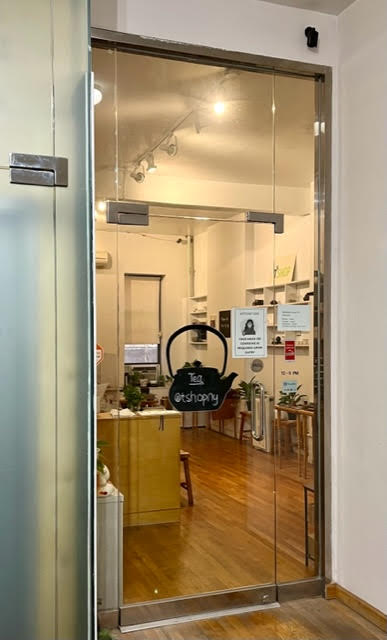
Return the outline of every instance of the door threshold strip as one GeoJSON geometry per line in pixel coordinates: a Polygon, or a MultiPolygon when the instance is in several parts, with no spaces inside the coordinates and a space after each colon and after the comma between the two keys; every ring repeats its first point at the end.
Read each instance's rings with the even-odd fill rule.
{"type": "Polygon", "coordinates": [[[128,625],[119,627],[121,633],[127,633],[178,624],[216,618],[253,612],[265,611],[270,609],[279,608],[280,604],[277,602],[267,604],[265,605],[259,604],[220,610],[219,611],[205,612],[195,614],[172,618],[138,624],[128,625]]]}

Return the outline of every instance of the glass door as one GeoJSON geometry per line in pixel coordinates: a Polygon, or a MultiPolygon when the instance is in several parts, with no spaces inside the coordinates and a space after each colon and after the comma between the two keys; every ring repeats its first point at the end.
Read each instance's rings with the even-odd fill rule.
{"type": "Polygon", "coordinates": [[[113,517],[112,546],[116,569],[111,574],[112,586],[100,584],[100,610],[120,608],[120,624],[125,627],[236,608],[275,605],[278,585],[316,576],[319,561],[316,555],[314,478],[315,442],[313,398],[313,200],[314,91],[309,79],[295,86],[276,76],[101,49],[93,50],[96,83],[103,96],[96,108],[96,159],[97,337],[105,355],[98,368],[99,398],[98,437],[101,443],[101,460],[111,473],[98,498],[100,552],[113,517]],[[211,367],[224,394],[223,405],[209,407],[202,394],[173,387],[180,379],[201,380],[211,367]],[[170,346],[171,368],[167,356],[169,338],[183,327],[170,346]],[[194,397],[203,407],[183,409],[194,397]]]}
{"type": "MultiPolygon", "coordinates": [[[[217,211],[216,218],[210,211],[152,207],[148,226],[99,226],[96,244],[115,246],[118,266],[118,303],[112,302],[118,310],[118,353],[123,354],[118,369],[117,397],[119,414],[110,409],[100,414],[98,425],[105,463],[110,467],[112,483],[123,493],[122,576],[121,625],[126,626],[235,607],[265,605],[276,601],[274,417],[275,290],[273,277],[274,251],[274,224],[247,222],[245,213],[217,211]],[[171,389],[178,369],[200,377],[209,366],[223,373],[220,389],[225,401],[212,411],[198,393],[197,399],[205,405],[202,411],[175,411],[171,389]],[[181,327],[188,327],[170,344],[171,371],[167,361],[167,340],[181,327]],[[160,298],[155,296],[154,282],[160,278],[160,298]],[[160,317],[161,331],[155,335],[154,325],[160,317]],[[220,331],[224,341],[205,327],[220,331]],[[227,358],[224,373],[225,346],[227,358]]],[[[108,328],[101,308],[98,341],[107,343],[108,328]]],[[[106,375],[108,362],[101,364],[101,384],[106,375]]],[[[108,274],[96,273],[99,281],[108,274]]],[[[105,283],[99,289],[102,298],[105,283]]]]}

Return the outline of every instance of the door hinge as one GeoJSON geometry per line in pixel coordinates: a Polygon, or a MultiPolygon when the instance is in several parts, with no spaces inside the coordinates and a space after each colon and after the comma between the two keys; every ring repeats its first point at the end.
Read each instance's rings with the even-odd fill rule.
{"type": "Polygon", "coordinates": [[[60,157],[18,153],[10,153],[10,161],[9,165],[10,171],[10,182],[14,184],[22,184],[52,187],[58,186],[63,187],[68,187],[68,159],[60,157]]]}
{"type": "Polygon", "coordinates": [[[256,223],[268,223],[274,225],[274,234],[280,234],[284,233],[284,214],[266,212],[248,211],[246,214],[246,221],[256,223]]]}
{"type": "Polygon", "coordinates": [[[149,206],[145,204],[139,203],[116,201],[110,201],[108,200],[106,204],[106,223],[125,225],[142,226],[149,226],[149,206]]]}

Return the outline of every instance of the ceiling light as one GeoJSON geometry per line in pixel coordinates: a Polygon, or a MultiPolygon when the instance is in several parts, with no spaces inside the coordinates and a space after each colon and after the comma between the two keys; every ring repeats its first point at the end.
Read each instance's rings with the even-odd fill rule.
{"type": "Polygon", "coordinates": [[[142,183],[145,179],[145,175],[143,167],[141,164],[138,164],[131,173],[130,176],[138,183],[142,183]]]}
{"type": "Polygon", "coordinates": [[[94,86],[93,93],[93,100],[94,106],[98,104],[102,101],[103,97],[103,93],[102,93],[101,89],[96,86],[94,86]]]}
{"type": "Polygon", "coordinates": [[[219,101],[215,103],[213,107],[215,112],[217,115],[221,115],[224,113],[225,109],[225,103],[220,101],[219,101]]]}
{"type": "Polygon", "coordinates": [[[96,206],[98,211],[104,213],[106,210],[106,202],[102,200],[99,200],[96,206]]]}
{"type": "Polygon", "coordinates": [[[177,153],[178,149],[177,144],[177,138],[175,134],[171,134],[168,138],[164,143],[160,145],[160,149],[166,152],[170,157],[174,157],[177,153]]]}
{"type": "Polygon", "coordinates": [[[146,158],[147,166],[146,170],[148,173],[152,173],[156,172],[157,168],[154,161],[154,157],[153,153],[150,153],[146,158]]]}

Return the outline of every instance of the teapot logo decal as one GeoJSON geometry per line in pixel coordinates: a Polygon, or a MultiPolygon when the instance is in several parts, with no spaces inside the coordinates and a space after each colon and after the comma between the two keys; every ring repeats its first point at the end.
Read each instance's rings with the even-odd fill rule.
{"type": "Polygon", "coordinates": [[[170,352],[172,342],[178,336],[184,332],[197,329],[197,325],[192,324],[181,327],[169,337],[166,349],[166,355],[169,372],[173,380],[169,394],[170,403],[179,411],[184,412],[207,411],[215,411],[221,407],[234,379],[238,376],[234,372],[223,378],[227,366],[228,350],[227,343],[223,335],[214,328],[208,325],[200,325],[200,330],[211,332],[221,340],[224,348],[224,360],[221,372],[211,367],[203,367],[199,361],[193,362],[194,366],[181,368],[174,374],[171,367],[170,352]]]}

